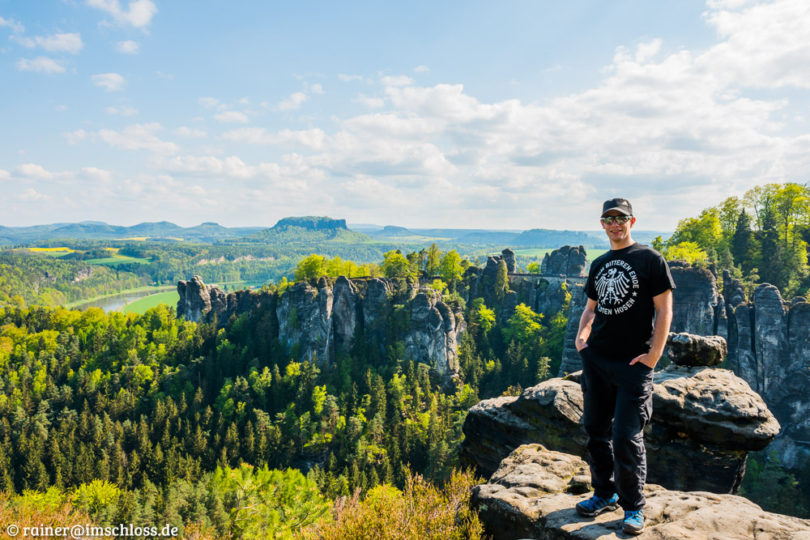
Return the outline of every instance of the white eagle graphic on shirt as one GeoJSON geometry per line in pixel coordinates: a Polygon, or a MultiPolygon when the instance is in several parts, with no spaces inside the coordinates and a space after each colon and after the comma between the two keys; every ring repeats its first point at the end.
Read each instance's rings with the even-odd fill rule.
{"type": "Polygon", "coordinates": [[[610,304],[615,305],[622,303],[628,292],[630,284],[630,280],[626,274],[614,267],[609,269],[599,277],[595,284],[595,287],[601,303],[604,305],[610,304]]]}

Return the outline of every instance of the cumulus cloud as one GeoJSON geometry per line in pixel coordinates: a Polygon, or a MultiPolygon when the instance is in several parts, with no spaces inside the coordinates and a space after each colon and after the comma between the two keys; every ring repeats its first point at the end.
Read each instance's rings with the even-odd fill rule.
{"type": "Polygon", "coordinates": [[[413,71],[416,73],[422,73],[429,72],[430,68],[424,65],[420,65],[415,67],[413,71]]]}
{"type": "Polygon", "coordinates": [[[193,129],[186,126],[181,126],[174,131],[181,136],[191,138],[203,138],[207,137],[207,133],[203,130],[193,129]]]}
{"type": "Polygon", "coordinates": [[[214,115],[214,118],[218,121],[224,123],[248,123],[249,121],[247,114],[239,111],[226,110],[221,112],[214,115]]]}
{"type": "Polygon", "coordinates": [[[124,40],[116,43],[116,49],[119,53],[132,55],[138,53],[140,46],[136,41],[130,40],[124,40]]]}
{"type": "Polygon", "coordinates": [[[302,104],[308,100],[308,96],[302,92],[295,92],[282,101],[278,104],[278,109],[282,111],[293,110],[299,108],[302,104]]]}
{"type": "Polygon", "coordinates": [[[50,74],[55,73],[64,73],[66,70],[62,63],[51,58],[45,57],[37,57],[33,59],[20,59],[16,64],[17,70],[50,74]]]}
{"type": "Polygon", "coordinates": [[[33,188],[27,188],[24,192],[20,194],[19,198],[24,201],[40,201],[46,199],[47,197],[33,188]]]}
{"type": "Polygon", "coordinates": [[[218,106],[220,101],[215,98],[209,97],[201,97],[197,99],[199,104],[206,108],[214,108],[218,106]]]}
{"type": "Polygon", "coordinates": [[[361,94],[356,97],[351,101],[359,103],[369,108],[373,109],[380,108],[384,107],[385,103],[385,99],[378,97],[372,97],[361,94]]]}
{"type": "MultiPolygon", "coordinates": [[[[808,48],[810,31],[806,2],[778,0],[765,4],[732,0],[711,0],[703,17],[716,32],[716,42],[700,49],[673,49],[673,44],[655,38],[618,48],[591,87],[532,103],[515,99],[483,100],[460,84],[419,85],[408,76],[391,74],[368,80],[370,97],[361,94],[353,100],[369,108],[358,114],[330,118],[328,126],[294,129],[230,126],[214,139],[223,148],[199,148],[194,156],[163,140],[159,123],[130,126],[121,131],[73,132],[63,134],[68,141],[100,140],[118,148],[153,152],[146,164],[159,172],[148,179],[114,182],[123,193],[155,196],[159,189],[185,189],[164,197],[185,197],[183,204],[200,205],[188,195],[196,190],[209,200],[265,212],[347,215],[356,220],[402,222],[405,218],[465,226],[596,228],[597,223],[583,216],[599,201],[622,192],[643,212],[643,228],[674,228],[673,216],[685,216],[759,183],[804,177],[810,168],[810,142],[799,92],[810,85],[808,48]],[[273,157],[261,162],[247,157],[259,153],[273,157]],[[240,154],[246,144],[263,147],[240,154]]],[[[197,101],[218,120],[245,123],[248,102],[224,103],[210,96],[197,101]]],[[[308,86],[268,110],[293,110],[301,106],[317,88],[308,86]]],[[[171,133],[184,137],[206,137],[206,133],[182,126],[171,133]]],[[[363,79],[359,76],[339,75],[344,83],[363,79]]],[[[30,167],[28,179],[39,172],[30,167]]]]}
{"type": "Polygon", "coordinates": [[[6,19],[0,16],[0,27],[5,27],[10,28],[12,32],[18,33],[22,33],[25,29],[23,25],[17,21],[13,19],[6,19]]]}
{"type": "Polygon", "coordinates": [[[42,180],[52,179],[55,175],[40,165],[32,163],[26,163],[17,167],[17,174],[26,178],[42,180]]]}
{"type": "Polygon", "coordinates": [[[0,170],[0,180],[7,180],[11,177],[9,172],[5,170],[1,169],[0,170]]]}
{"type": "Polygon", "coordinates": [[[281,145],[292,144],[314,149],[319,149],[323,148],[326,138],[325,132],[320,129],[298,130],[291,130],[287,129],[276,132],[269,132],[263,128],[242,128],[223,133],[222,138],[229,141],[252,144],[265,145],[281,145]]]}
{"type": "Polygon", "coordinates": [[[158,154],[175,154],[178,150],[178,146],[174,143],[162,140],[155,134],[163,129],[159,123],[150,123],[146,124],[137,124],[128,126],[122,131],[117,131],[104,129],[97,131],[98,138],[111,146],[127,150],[146,150],[158,154]]]}
{"type": "Polygon", "coordinates": [[[807,69],[810,58],[810,3],[800,0],[776,0],[769,3],[749,5],[745,2],[711,2],[712,9],[705,14],[708,22],[715,27],[723,41],[696,59],[696,67],[717,69],[715,76],[723,78],[725,83],[757,87],[772,88],[787,87],[810,88],[810,73],[807,69]]]}
{"type": "Polygon", "coordinates": [[[402,75],[394,76],[381,76],[381,83],[385,86],[390,86],[395,87],[411,85],[413,81],[410,77],[402,75]]]}
{"type": "Polygon", "coordinates": [[[110,182],[112,178],[112,173],[106,170],[94,167],[86,167],[81,170],[82,175],[87,178],[93,181],[100,182],[110,182]]]}
{"type": "Polygon", "coordinates": [[[126,85],[126,81],[124,77],[117,73],[104,73],[94,75],[91,77],[93,84],[110,92],[119,91],[123,90],[124,86],[126,85]]]}
{"type": "Polygon", "coordinates": [[[34,48],[38,47],[50,52],[65,52],[73,54],[80,52],[83,47],[83,43],[79,33],[61,33],[48,36],[39,36],[31,37],[13,36],[10,38],[25,47],[30,48],[34,48]]]}
{"type": "Polygon", "coordinates": [[[83,129],[79,129],[72,132],[66,132],[62,134],[65,138],[69,144],[74,145],[87,139],[89,134],[83,129]]]}
{"type": "Polygon", "coordinates": [[[91,7],[102,10],[111,16],[115,22],[121,25],[128,25],[138,28],[145,29],[150,24],[152,19],[158,10],[154,3],[150,0],[134,0],[129,2],[125,10],[118,0],[86,0],[86,4],[91,7]]]}

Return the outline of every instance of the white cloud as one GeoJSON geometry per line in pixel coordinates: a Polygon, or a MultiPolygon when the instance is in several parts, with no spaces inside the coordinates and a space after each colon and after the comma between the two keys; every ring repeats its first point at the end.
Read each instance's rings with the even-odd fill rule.
{"type": "Polygon", "coordinates": [[[351,101],[359,103],[367,107],[372,109],[381,108],[385,106],[385,101],[383,98],[366,96],[361,94],[356,97],[351,101]]]}
{"type": "Polygon", "coordinates": [[[40,201],[46,199],[47,197],[36,190],[32,188],[28,188],[21,194],[20,194],[19,198],[24,201],[40,201]]]}
{"type": "Polygon", "coordinates": [[[62,134],[66,139],[69,144],[73,145],[83,141],[88,138],[88,133],[83,129],[79,129],[72,132],[66,132],[62,134]]]}
{"type": "Polygon", "coordinates": [[[25,29],[23,25],[17,21],[13,19],[6,19],[0,16],[0,27],[6,27],[10,28],[12,32],[18,33],[22,33],[25,29]]]}
{"type": "Polygon", "coordinates": [[[308,96],[302,92],[295,92],[282,101],[278,104],[278,109],[282,111],[298,109],[302,104],[308,100],[308,96]]]}
{"type": "Polygon", "coordinates": [[[0,180],[9,180],[10,178],[10,174],[8,171],[1,169],[0,170],[0,180]]]}
{"type": "Polygon", "coordinates": [[[655,39],[650,42],[639,44],[636,51],[635,60],[637,62],[644,62],[653,58],[660,51],[662,44],[662,40],[658,39],[655,39]]]}
{"type": "Polygon", "coordinates": [[[127,150],[146,150],[158,154],[172,154],[177,152],[179,148],[174,143],[161,140],[155,133],[162,130],[162,126],[157,123],[150,123],[148,124],[137,124],[128,126],[123,130],[119,132],[112,130],[103,129],[98,131],[98,137],[111,146],[127,150]]]}
{"type": "Polygon", "coordinates": [[[422,73],[429,72],[430,68],[424,65],[420,65],[415,67],[413,71],[417,73],[422,73]]]}
{"type": "Polygon", "coordinates": [[[117,73],[104,73],[91,76],[93,84],[110,92],[122,90],[126,84],[124,77],[117,73]]]}
{"type": "Polygon", "coordinates": [[[38,57],[33,59],[20,59],[15,66],[21,71],[27,71],[50,74],[53,73],[65,73],[65,67],[59,61],[46,57],[38,57]]]}
{"type": "Polygon", "coordinates": [[[140,47],[137,41],[130,40],[124,40],[116,43],[116,49],[119,53],[126,54],[137,54],[140,47]]]}
{"type": "Polygon", "coordinates": [[[89,179],[94,181],[101,182],[110,182],[112,178],[112,173],[106,170],[94,167],[86,167],[81,170],[83,176],[89,179]]]}
{"type": "Polygon", "coordinates": [[[245,113],[237,111],[227,110],[221,112],[214,115],[214,118],[218,121],[224,123],[249,123],[249,118],[245,113]]]}
{"type": "Polygon", "coordinates": [[[128,106],[115,107],[113,106],[109,106],[105,108],[106,112],[111,115],[117,115],[127,117],[137,115],[139,111],[135,108],[128,106]]]}
{"type": "Polygon", "coordinates": [[[339,81],[340,80],[344,82],[350,82],[360,80],[364,79],[363,78],[363,77],[359,75],[341,74],[338,74],[339,81]]]}
{"type": "Polygon", "coordinates": [[[706,13],[707,21],[714,26],[724,40],[696,59],[696,67],[716,70],[715,76],[724,79],[725,83],[755,87],[776,88],[789,86],[810,89],[810,73],[807,68],[810,63],[810,3],[803,0],[776,0],[769,3],[747,6],[747,2],[713,2],[709,5],[715,8],[706,13]]]}
{"type": "Polygon", "coordinates": [[[125,11],[123,10],[118,0],[86,0],[86,4],[91,7],[107,12],[119,25],[130,25],[136,28],[146,28],[158,10],[154,3],[150,0],[134,0],[130,1],[125,11]]]}
{"type": "Polygon", "coordinates": [[[324,90],[322,85],[319,83],[314,83],[316,84],[312,84],[309,88],[310,92],[314,94],[324,94],[324,90]]]}
{"type": "Polygon", "coordinates": [[[80,52],[83,47],[83,43],[79,33],[60,33],[49,36],[39,36],[31,37],[11,36],[12,40],[28,48],[34,48],[38,47],[50,52],[65,52],[73,54],[80,52]]]}
{"type": "Polygon", "coordinates": [[[48,171],[40,165],[31,163],[26,163],[17,167],[17,173],[21,176],[32,179],[45,180],[54,178],[54,174],[48,171]]]}
{"type": "Polygon", "coordinates": [[[389,87],[395,87],[406,86],[412,84],[413,80],[407,76],[401,75],[399,76],[385,76],[381,77],[381,82],[384,86],[389,87]]]}
{"type": "Polygon", "coordinates": [[[195,138],[203,138],[207,137],[207,133],[202,130],[193,129],[185,126],[181,126],[175,130],[175,133],[184,137],[195,138]]]}
{"type": "Polygon", "coordinates": [[[221,138],[234,142],[264,145],[277,145],[290,144],[302,146],[311,149],[323,149],[326,138],[325,132],[320,129],[298,130],[290,130],[286,129],[276,133],[271,133],[263,128],[242,128],[223,133],[221,138]]]}
{"type": "Polygon", "coordinates": [[[213,108],[219,105],[219,100],[211,97],[201,97],[197,99],[199,104],[206,108],[213,108]]]}

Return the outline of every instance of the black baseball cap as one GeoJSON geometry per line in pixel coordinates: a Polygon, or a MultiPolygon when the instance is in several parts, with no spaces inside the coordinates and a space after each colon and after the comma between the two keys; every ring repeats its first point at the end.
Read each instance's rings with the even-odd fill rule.
{"type": "Polygon", "coordinates": [[[604,217],[606,213],[610,211],[615,210],[627,216],[632,216],[633,214],[632,206],[629,201],[623,198],[614,198],[604,202],[603,204],[602,217],[604,217]]]}

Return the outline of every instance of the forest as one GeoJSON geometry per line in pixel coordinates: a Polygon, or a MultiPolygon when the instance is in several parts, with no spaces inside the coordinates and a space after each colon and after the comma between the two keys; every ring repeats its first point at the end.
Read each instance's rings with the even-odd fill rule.
{"type": "Polygon", "coordinates": [[[786,299],[796,295],[806,296],[810,287],[808,267],[808,243],[810,239],[810,187],[795,183],[758,185],[739,197],[729,197],[719,204],[705,209],[697,216],[681,220],[674,233],[666,242],[659,236],[652,244],[670,260],[679,259],[700,265],[713,265],[716,270],[730,270],[733,277],[741,278],[749,288],[759,283],[769,283],[778,287],[786,299]]]}
{"type": "MultiPolygon", "coordinates": [[[[238,536],[289,511],[308,516],[306,523],[287,519],[275,522],[279,531],[327,526],[333,501],[345,497],[360,514],[369,496],[400,500],[412,496],[459,497],[474,479],[460,470],[457,455],[465,412],[481,398],[516,392],[549,376],[551,358],[559,358],[565,324],[563,312],[547,320],[522,304],[509,319],[501,321],[481,299],[474,299],[466,309],[469,325],[459,348],[463,377],[448,387],[425,365],[406,359],[402,343],[394,343],[384,355],[356,335],[351,352],[338,358],[333,369],[322,370],[314,363],[295,361],[268,330],[271,318],[236,317],[223,328],[176,319],[172,308],[161,306],[141,315],[6,305],[0,311],[0,485],[15,508],[24,508],[38,497],[46,497],[55,509],[68,502],[100,524],[136,521],[171,524],[220,536],[238,536]],[[248,477],[268,515],[245,514],[232,506],[234,486],[243,485],[248,477]],[[278,490],[290,493],[292,509],[280,509],[275,494],[278,490]]],[[[435,246],[422,254],[391,251],[371,270],[396,279],[432,274],[430,284],[461,300],[461,270],[470,264],[453,251],[442,253],[435,246]]],[[[363,265],[315,255],[301,259],[294,273],[304,279],[363,265]]],[[[468,525],[474,531],[477,522],[471,515],[468,525]]],[[[394,317],[389,324],[404,324],[394,317]]]]}

